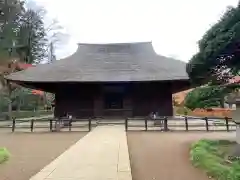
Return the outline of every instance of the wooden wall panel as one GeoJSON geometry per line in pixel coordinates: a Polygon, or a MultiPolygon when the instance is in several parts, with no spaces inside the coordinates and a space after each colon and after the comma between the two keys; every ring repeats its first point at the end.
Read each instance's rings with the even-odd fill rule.
{"type": "MultiPolygon", "coordinates": [[[[148,116],[152,112],[159,112],[160,116],[173,116],[172,99],[172,84],[168,82],[163,83],[134,83],[128,84],[127,89],[124,93],[123,98],[123,109],[118,111],[116,110],[111,111],[105,110],[104,94],[103,89],[101,84],[71,84],[59,87],[56,93],[56,103],[55,114],[57,117],[62,116],[68,113],[76,117],[102,117],[107,116],[112,117],[117,115],[121,117],[142,116],[148,116]]],[[[121,84],[125,86],[127,84],[121,84]]]]}
{"type": "Polygon", "coordinates": [[[172,116],[173,112],[172,103],[172,99],[171,84],[166,82],[167,83],[155,83],[137,84],[134,88],[134,92],[135,92],[133,97],[134,105],[133,110],[134,108],[133,115],[136,116],[147,116],[152,112],[158,112],[160,116],[172,116]]]}

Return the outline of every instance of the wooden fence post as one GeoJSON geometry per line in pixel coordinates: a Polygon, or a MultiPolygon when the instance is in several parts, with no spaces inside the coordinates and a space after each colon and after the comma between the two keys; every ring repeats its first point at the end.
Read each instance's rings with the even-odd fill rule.
{"type": "Polygon", "coordinates": [[[12,120],[12,132],[16,131],[15,130],[16,121],[16,117],[15,116],[12,120]]]}
{"type": "Polygon", "coordinates": [[[148,129],[148,120],[149,119],[145,118],[145,131],[149,130],[148,129]]]}
{"type": "Polygon", "coordinates": [[[164,131],[168,131],[168,118],[166,117],[164,117],[164,131]]]}
{"type": "Polygon", "coordinates": [[[69,131],[71,131],[72,123],[72,119],[73,118],[69,119],[69,131]]]}
{"type": "Polygon", "coordinates": [[[50,124],[50,131],[52,131],[53,121],[51,118],[49,122],[50,124]]]}
{"type": "Polygon", "coordinates": [[[227,132],[229,132],[229,118],[227,117],[225,117],[226,125],[227,132]]]}
{"type": "Polygon", "coordinates": [[[185,117],[185,123],[186,131],[188,131],[188,119],[186,115],[185,117]]]}
{"type": "Polygon", "coordinates": [[[125,118],[125,131],[128,131],[128,118],[125,118]]]}
{"type": "Polygon", "coordinates": [[[33,131],[34,123],[34,119],[32,119],[31,122],[31,127],[30,128],[32,133],[33,131]]]}
{"type": "Polygon", "coordinates": [[[209,118],[205,117],[206,126],[206,130],[209,131],[208,119],[209,118]]]}
{"type": "Polygon", "coordinates": [[[92,127],[91,122],[91,118],[89,118],[89,123],[88,124],[89,128],[89,132],[90,132],[92,127]]]}

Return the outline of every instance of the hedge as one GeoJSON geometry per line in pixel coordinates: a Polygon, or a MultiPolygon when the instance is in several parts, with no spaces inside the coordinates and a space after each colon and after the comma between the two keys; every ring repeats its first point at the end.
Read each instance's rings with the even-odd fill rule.
{"type": "Polygon", "coordinates": [[[10,154],[6,148],[0,148],[0,164],[4,163],[6,161],[10,158],[10,154]]]}
{"type": "MultiPolygon", "coordinates": [[[[18,119],[22,118],[37,117],[39,116],[50,115],[54,113],[51,111],[45,111],[41,110],[43,111],[34,111],[36,112],[32,111],[13,111],[12,113],[12,117],[16,117],[18,119]]],[[[8,112],[4,112],[0,114],[0,119],[7,120],[5,119],[9,119],[8,116],[8,112]]]]}
{"type": "Polygon", "coordinates": [[[227,163],[224,156],[225,156],[224,152],[221,151],[221,146],[235,144],[235,142],[224,140],[219,140],[215,141],[209,140],[201,140],[197,142],[193,144],[192,144],[190,153],[192,164],[196,167],[203,169],[207,174],[209,177],[213,177],[217,180],[239,180],[240,178],[240,161],[236,161],[231,164],[227,163]]]}
{"type": "Polygon", "coordinates": [[[174,107],[175,109],[176,114],[179,115],[191,115],[192,113],[193,112],[189,109],[185,107],[174,107]]]}

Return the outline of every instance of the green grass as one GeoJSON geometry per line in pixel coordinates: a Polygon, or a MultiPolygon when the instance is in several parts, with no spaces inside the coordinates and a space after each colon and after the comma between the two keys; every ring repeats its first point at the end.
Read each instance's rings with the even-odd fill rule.
{"type": "Polygon", "coordinates": [[[191,145],[191,150],[190,152],[191,160],[194,166],[202,169],[206,172],[208,176],[216,179],[217,180],[240,180],[240,161],[235,161],[231,163],[230,164],[228,160],[227,162],[229,151],[234,144],[236,144],[235,142],[224,140],[201,140],[191,145]]]}
{"type": "Polygon", "coordinates": [[[0,148],[0,164],[4,163],[6,161],[10,158],[10,154],[6,148],[0,148]]]}

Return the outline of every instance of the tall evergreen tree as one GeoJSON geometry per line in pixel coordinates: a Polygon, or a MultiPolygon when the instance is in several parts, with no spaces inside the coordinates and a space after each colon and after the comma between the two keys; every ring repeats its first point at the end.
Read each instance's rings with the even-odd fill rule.
{"type": "Polygon", "coordinates": [[[22,54],[21,54],[23,57],[25,62],[32,64],[34,64],[42,62],[47,56],[46,50],[47,48],[47,42],[46,33],[44,25],[43,18],[40,12],[37,12],[33,10],[29,9],[24,13],[21,19],[19,27],[19,39],[18,43],[19,45],[23,45],[23,49],[21,49],[22,54]]]}
{"type": "Polygon", "coordinates": [[[25,9],[23,5],[23,1],[17,0],[5,0],[4,2],[0,2],[0,11],[1,15],[0,20],[0,35],[1,39],[0,44],[0,64],[2,64],[0,68],[1,94],[5,94],[9,101],[9,118],[11,118],[12,104],[12,94],[17,87],[16,85],[6,81],[3,76],[10,73],[19,70],[17,63],[19,61],[32,64],[35,63],[39,63],[44,58],[46,50],[46,36],[43,19],[41,15],[38,11],[34,11],[30,9],[25,9]]]}
{"type": "Polygon", "coordinates": [[[15,56],[17,55],[13,53],[16,51],[13,51],[13,46],[16,45],[17,37],[17,33],[19,29],[18,25],[21,18],[21,16],[24,12],[24,2],[19,0],[3,0],[1,1],[0,2],[0,63],[4,63],[9,60],[9,56],[11,55],[15,56]]]}
{"type": "Polygon", "coordinates": [[[20,92],[18,87],[14,84],[8,82],[4,79],[4,75],[20,70],[17,65],[19,61],[22,62],[32,64],[37,64],[46,61],[49,51],[50,51],[51,56],[48,60],[52,61],[56,58],[54,52],[55,43],[59,41],[59,34],[63,35],[58,31],[61,27],[54,20],[49,26],[44,23],[45,19],[46,12],[42,7],[34,6],[29,6],[24,4],[25,0],[0,0],[0,83],[0,93],[5,95],[5,97],[9,99],[9,117],[11,118],[12,103],[15,92],[20,92]]]}
{"type": "Polygon", "coordinates": [[[17,57],[16,51],[15,50],[15,46],[17,42],[17,38],[18,34],[17,33],[19,29],[18,25],[21,18],[22,13],[24,13],[24,6],[23,1],[17,0],[4,0],[0,1],[0,83],[1,81],[0,86],[1,94],[3,94],[7,96],[9,101],[9,107],[8,105],[9,114],[9,118],[11,118],[12,104],[11,98],[11,94],[15,88],[12,84],[4,79],[4,75],[10,73],[14,72],[16,70],[16,66],[14,64],[16,59],[12,56],[17,57]]]}

